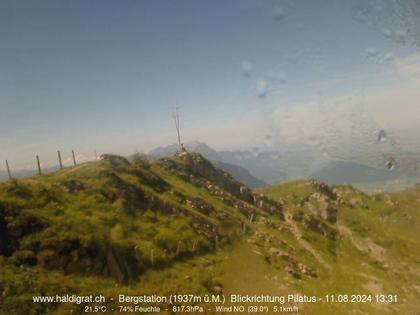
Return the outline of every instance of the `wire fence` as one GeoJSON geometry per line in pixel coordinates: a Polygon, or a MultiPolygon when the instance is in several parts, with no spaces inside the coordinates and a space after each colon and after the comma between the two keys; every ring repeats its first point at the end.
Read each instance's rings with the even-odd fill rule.
{"type": "MultiPolygon", "coordinates": [[[[13,180],[13,179],[25,177],[38,174],[38,175],[42,175],[44,173],[49,173],[61,169],[65,168],[60,150],[57,150],[57,154],[58,164],[54,167],[47,167],[43,168],[41,159],[39,155],[35,155],[35,160],[34,169],[28,170],[17,170],[16,173],[20,175],[13,176],[15,175],[10,163],[7,159],[5,161],[6,175],[9,180],[13,180]]],[[[72,167],[74,167],[86,161],[87,160],[79,161],[77,159],[77,155],[75,154],[75,150],[71,149],[71,157],[72,167]]],[[[95,149],[94,154],[94,160],[98,160],[98,155],[95,149]]],[[[0,178],[0,181],[4,180],[5,179],[0,178]]]]}

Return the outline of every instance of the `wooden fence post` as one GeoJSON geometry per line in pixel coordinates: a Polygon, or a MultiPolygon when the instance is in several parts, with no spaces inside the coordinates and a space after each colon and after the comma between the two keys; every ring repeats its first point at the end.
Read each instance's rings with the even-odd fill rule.
{"type": "Polygon", "coordinates": [[[40,160],[38,154],[36,157],[38,169],[39,176],[40,175],[42,174],[40,160]]]}
{"type": "Polygon", "coordinates": [[[77,166],[75,155],[74,150],[72,150],[72,155],[74,166],[77,166]]]}
{"type": "Polygon", "coordinates": [[[12,179],[11,171],[10,170],[8,160],[4,161],[6,162],[6,166],[9,178],[10,179],[12,179]]]}
{"type": "Polygon", "coordinates": [[[58,157],[60,169],[63,169],[63,167],[61,155],[60,150],[57,150],[58,157]]]}

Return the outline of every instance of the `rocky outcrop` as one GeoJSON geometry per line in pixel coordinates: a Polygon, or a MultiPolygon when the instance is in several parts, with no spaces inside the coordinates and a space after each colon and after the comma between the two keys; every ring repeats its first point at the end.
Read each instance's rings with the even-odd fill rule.
{"type": "Polygon", "coordinates": [[[98,158],[101,160],[107,161],[111,163],[114,166],[120,165],[122,164],[128,166],[130,165],[130,162],[124,157],[118,155],[110,154],[103,154],[98,158]]]}
{"type": "Polygon", "coordinates": [[[315,179],[311,179],[308,181],[308,185],[314,188],[322,194],[326,196],[328,198],[332,200],[336,200],[337,198],[336,192],[328,185],[324,183],[321,181],[315,179]]]}
{"type": "Polygon", "coordinates": [[[182,178],[198,186],[204,187],[213,195],[217,196],[225,203],[232,207],[234,203],[233,199],[239,199],[247,203],[252,204],[268,214],[278,215],[284,220],[282,205],[262,194],[255,194],[250,188],[234,179],[231,175],[217,168],[209,161],[197,153],[180,152],[175,158],[163,158],[158,162],[164,167],[176,173],[182,178]],[[234,198],[229,197],[230,193],[234,198]]]}
{"type": "Polygon", "coordinates": [[[202,199],[198,197],[195,198],[186,200],[186,203],[193,208],[206,215],[208,215],[215,210],[213,206],[209,203],[206,202],[202,199]]]}
{"type": "Polygon", "coordinates": [[[245,199],[245,201],[250,201],[250,195],[242,193],[241,195],[241,186],[244,186],[239,182],[237,181],[228,173],[216,168],[213,164],[198,153],[185,153],[178,155],[179,159],[183,162],[184,167],[188,174],[192,174],[197,175],[205,179],[218,186],[224,190],[241,199],[245,199]],[[249,198],[248,200],[245,198],[249,198]]]}

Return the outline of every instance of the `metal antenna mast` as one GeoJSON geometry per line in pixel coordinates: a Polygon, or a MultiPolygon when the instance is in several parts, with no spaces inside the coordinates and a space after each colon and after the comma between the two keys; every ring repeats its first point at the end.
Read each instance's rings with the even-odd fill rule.
{"type": "Polygon", "coordinates": [[[179,106],[175,107],[175,112],[174,110],[173,117],[177,133],[178,141],[178,143],[180,151],[184,150],[183,149],[182,142],[181,144],[180,129],[179,112],[179,106]]]}

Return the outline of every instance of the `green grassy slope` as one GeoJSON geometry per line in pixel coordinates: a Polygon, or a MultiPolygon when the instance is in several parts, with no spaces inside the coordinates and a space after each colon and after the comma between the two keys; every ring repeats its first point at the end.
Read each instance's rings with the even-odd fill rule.
{"type": "Polygon", "coordinates": [[[395,304],[300,304],[302,314],[347,314],[352,311],[370,314],[414,314],[419,307],[420,283],[418,226],[420,198],[420,187],[395,195],[366,195],[348,186],[330,187],[314,180],[292,182],[254,192],[211,164],[200,155],[184,153],[172,158],[149,162],[139,157],[130,162],[121,157],[109,155],[102,160],[44,175],[0,184],[0,314],[68,314],[70,310],[81,314],[84,305],[58,304],[32,304],[32,295],[101,294],[110,297],[119,294],[222,293],[229,294],[291,294],[376,293],[398,294],[399,302],[395,304]]]}
{"type": "MultiPolygon", "coordinates": [[[[344,293],[398,294],[398,304],[357,305],[357,309],[368,314],[415,314],[419,308],[420,284],[420,243],[419,234],[420,186],[399,194],[366,195],[349,186],[338,186],[331,188],[317,181],[311,180],[293,182],[266,189],[265,192],[272,197],[285,201],[285,215],[300,233],[303,239],[324,262],[324,268],[319,268],[319,281],[303,281],[297,286],[301,291],[321,294],[344,293]]],[[[330,309],[331,312],[347,314],[356,308],[351,304],[340,304],[336,310],[330,309]]],[[[322,314],[329,308],[319,303],[313,310],[322,314]]]]}
{"type": "MultiPolygon", "coordinates": [[[[137,156],[131,163],[123,158],[115,156],[105,156],[104,160],[42,176],[15,181],[9,181],[0,185],[0,248],[2,308],[27,313],[33,307],[28,298],[33,295],[52,294],[67,292],[97,292],[97,282],[105,283],[99,287],[106,292],[119,293],[120,285],[133,286],[140,280],[150,284],[150,292],[162,293],[171,289],[166,282],[164,291],[162,287],[162,276],[171,270],[184,266],[189,273],[178,273],[191,278],[194,273],[200,276],[184,286],[183,281],[174,284],[172,292],[176,292],[181,285],[186,290],[206,292],[213,287],[213,281],[205,264],[196,260],[230,244],[240,237],[250,216],[263,215],[282,217],[281,206],[270,200],[253,195],[252,191],[233,179],[230,175],[215,168],[199,155],[189,154],[171,159],[163,159],[151,164],[137,156]],[[187,265],[193,263],[196,268],[187,265]]],[[[148,288],[147,284],[142,283],[139,294],[148,288]]]]}

